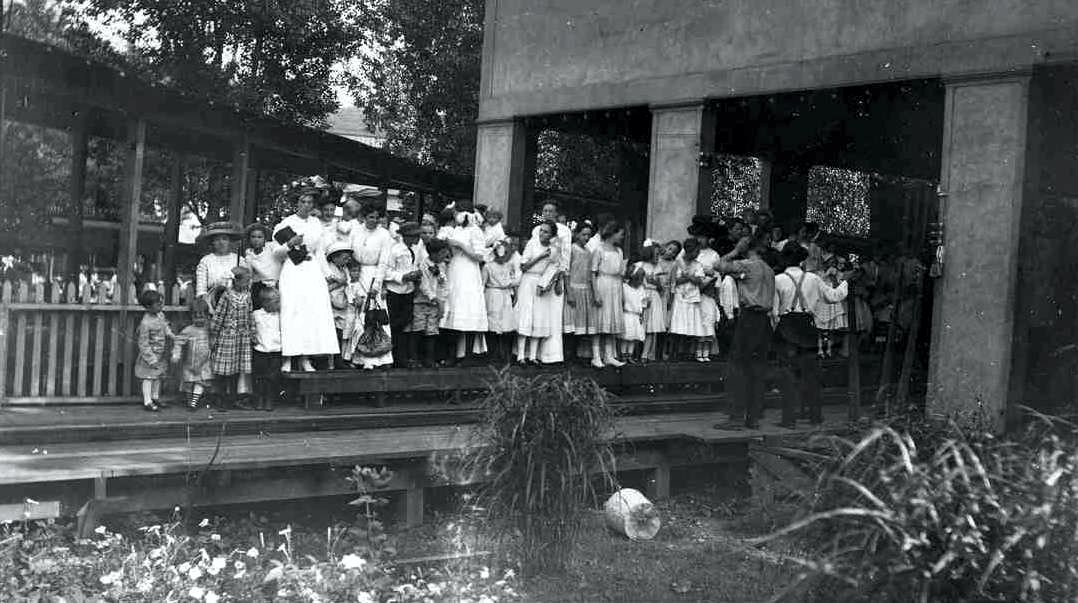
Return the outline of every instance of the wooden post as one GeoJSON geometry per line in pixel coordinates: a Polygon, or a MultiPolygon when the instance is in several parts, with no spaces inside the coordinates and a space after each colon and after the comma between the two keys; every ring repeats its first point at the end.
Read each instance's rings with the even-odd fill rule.
{"type": "MultiPolygon", "coordinates": [[[[134,261],[137,256],[138,232],[140,220],[140,205],[145,157],[146,121],[140,118],[128,120],[127,131],[127,156],[124,179],[122,221],[120,235],[117,287],[114,291],[114,297],[121,307],[118,323],[120,329],[126,329],[130,304],[128,297],[134,284],[134,261]]],[[[103,356],[100,352],[103,322],[98,322],[96,366],[95,371],[95,388],[94,395],[101,395],[100,383],[101,365],[103,356]]],[[[133,370],[133,358],[127,353],[129,346],[124,346],[123,362],[125,375],[133,370]]],[[[123,337],[134,337],[134,333],[123,332],[123,337]]],[[[116,350],[111,350],[110,354],[115,354],[116,350]]]]}
{"type": "Polygon", "coordinates": [[[241,141],[237,142],[233,149],[232,173],[231,182],[231,198],[229,214],[229,220],[236,224],[242,224],[245,216],[245,208],[248,198],[250,159],[250,144],[245,134],[241,141]]]}
{"type": "Polygon", "coordinates": [[[849,337],[848,342],[849,346],[848,355],[848,393],[849,401],[848,416],[850,421],[856,421],[860,419],[862,398],[861,393],[861,375],[859,355],[860,339],[856,311],[856,296],[851,294],[848,298],[847,312],[848,320],[849,337]]]}
{"type": "Polygon", "coordinates": [[[85,248],[83,230],[84,208],[83,196],[85,191],[86,169],[86,163],[88,152],[88,109],[82,108],[76,112],[76,116],[70,136],[72,148],[71,173],[69,192],[69,200],[72,212],[69,227],[67,275],[77,274],[80,266],[83,262],[85,248]]]}
{"type": "Polygon", "coordinates": [[[164,286],[165,292],[170,291],[176,280],[176,253],[178,242],[179,227],[180,217],[184,203],[183,198],[183,177],[185,169],[186,158],[180,154],[173,163],[171,171],[168,215],[162,243],[163,255],[162,265],[164,286]]]}
{"type": "MultiPolygon", "coordinates": [[[[254,167],[250,167],[248,175],[248,182],[245,203],[244,220],[241,226],[252,223],[256,220],[258,213],[259,195],[260,189],[261,171],[254,167]]],[[[251,165],[254,165],[253,148],[249,153],[251,165]]]]}
{"type": "Polygon", "coordinates": [[[119,247],[117,294],[122,304],[126,305],[126,293],[134,282],[134,261],[137,255],[138,232],[140,213],[139,208],[142,190],[142,180],[145,155],[146,122],[142,119],[133,119],[128,122],[127,131],[127,154],[123,189],[122,193],[123,205],[119,247]]]}
{"type": "Polygon", "coordinates": [[[422,526],[424,517],[425,491],[422,477],[416,469],[408,469],[406,480],[406,485],[399,500],[399,516],[407,528],[422,526]]]}
{"type": "Polygon", "coordinates": [[[0,287],[0,355],[3,359],[0,363],[0,407],[3,407],[6,402],[7,394],[6,377],[7,379],[7,358],[9,358],[8,345],[8,335],[10,328],[10,310],[8,305],[12,300],[12,286],[10,281],[4,281],[0,287]]]}

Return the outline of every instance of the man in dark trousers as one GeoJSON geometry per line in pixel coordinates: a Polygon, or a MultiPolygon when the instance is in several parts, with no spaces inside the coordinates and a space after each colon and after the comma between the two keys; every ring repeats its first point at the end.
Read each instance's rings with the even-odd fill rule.
{"type": "MultiPolygon", "coordinates": [[[[751,429],[757,429],[763,413],[763,397],[768,366],[768,357],[772,336],[771,315],[774,303],[775,287],[775,274],[762,257],[766,240],[760,237],[745,237],[740,240],[735,248],[721,257],[714,267],[719,272],[733,275],[738,285],[739,313],[735,326],[730,354],[736,406],[731,416],[743,410],[745,418],[744,426],[751,429]]],[[[734,424],[715,424],[715,429],[730,429],[734,424]]]]}
{"type": "Polygon", "coordinates": [[[780,426],[793,429],[796,422],[795,412],[803,405],[809,410],[809,420],[813,425],[822,423],[820,364],[817,354],[817,331],[813,317],[815,309],[819,303],[842,303],[848,295],[847,273],[842,274],[842,283],[832,288],[817,275],[803,270],[802,266],[808,257],[808,252],[803,246],[794,244],[785,246],[782,253],[785,269],[775,279],[775,291],[774,314],[777,318],[776,343],[782,377],[783,408],[780,426]]]}

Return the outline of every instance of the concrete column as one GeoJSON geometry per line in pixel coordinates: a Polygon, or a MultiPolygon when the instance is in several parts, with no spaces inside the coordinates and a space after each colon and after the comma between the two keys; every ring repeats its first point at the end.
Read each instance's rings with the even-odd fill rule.
{"type": "Polygon", "coordinates": [[[1020,217],[1023,203],[1026,166],[1029,76],[1008,76],[947,82],[940,191],[944,194],[941,211],[945,232],[945,261],[942,277],[936,284],[928,397],[928,411],[947,415],[959,414],[969,421],[985,420],[999,428],[1005,419],[1012,366],[1020,217]]]}
{"type": "Polygon", "coordinates": [[[685,239],[687,228],[696,213],[710,213],[710,170],[701,167],[700,154],[714,152],[715,125],[713,113],[702,103],[652,108],[652,128],[646,233],[648,237],[656,240],[685,239]]]}
{"type": "Polygon", "coordinates": [[[486,204],[489,208],[501,210],[505,216],[504,223],[509,230],[519,230],[526,215],[531,209],[533,198],[537,138],[527,128],[521,120],[479,123],[476,156],[476,168],[473,198],[473,203],[486,204]]]}

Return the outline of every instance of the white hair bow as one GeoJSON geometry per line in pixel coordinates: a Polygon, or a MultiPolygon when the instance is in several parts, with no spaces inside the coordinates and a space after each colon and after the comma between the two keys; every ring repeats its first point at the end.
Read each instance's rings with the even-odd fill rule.
{"type": "Polygon", "coordinates": [[[643,247],[650,247],[655,245],[655,242],[649,238],[643,241],[643,247]]]}

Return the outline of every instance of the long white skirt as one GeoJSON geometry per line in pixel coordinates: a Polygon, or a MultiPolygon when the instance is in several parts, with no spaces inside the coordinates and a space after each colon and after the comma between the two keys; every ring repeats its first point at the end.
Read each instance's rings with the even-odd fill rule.
{"type": "Polygon", "coordinates": [[[440,328],[464,332],[472,332],[485,333],[488,329],[488,320],[480,267],[478,263],[457,252],[450,261],[447,272],[449,294],[444,314],[440,322],[440,328]]]}
{"type": "Polygon", "coordinates": [[[279,278],[281,305],[280,315],[282,351],[283,356],[329,355],[338,354],[339,348],[327,284],[317,261],[307,260],[298,265],[286,259],[279,278]]]}

